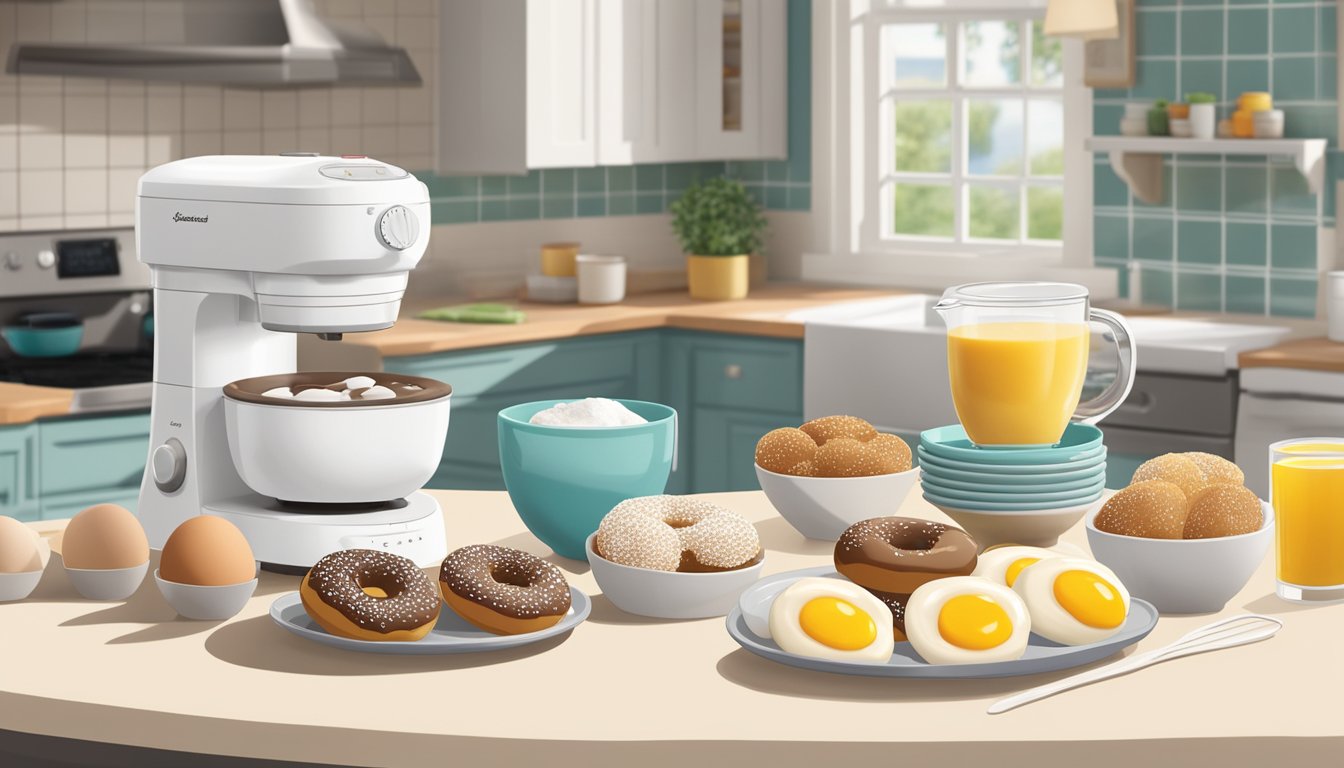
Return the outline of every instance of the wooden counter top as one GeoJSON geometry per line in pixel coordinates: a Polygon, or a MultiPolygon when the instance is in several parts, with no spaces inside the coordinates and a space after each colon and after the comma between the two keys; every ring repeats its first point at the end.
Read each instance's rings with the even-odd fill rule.
{"type": "MultiPolygon", "coordinates": [[[[266,612],[275,597],[296,588],[299,579],[264,573],[257,594],[239,616],[222,623],[176,620],[151,580],[126,603],[92,603],[77,598],[55,556],[35,597],[0,607],[7,663],[0,675],[0,726],[11,731],[223,755],[367,765],[689,766],[1062,765],[1333,765],[1344,752],[1344,720],[1339,717],[1338,693],[1344,686],[1338,639],[1344,635],[1344,605],[1303,608],[1273,598],[1272,556],[1223,613],[1249,610],[1279,615],[1286,627],[1269,642],[1175,661],[991,717],[984,709],[1002,696],[1063,675],[956,681],[876,679],[830,675],[776,665],[739,649],[718,619],[664,622],[625,615],[600,596],[585,564],[552,557],[574,584],[595,597],[591,619],[568,636],[533,647],[484,655],[397,657],[346,652],[310,643],[273,625],[266,612]]],[[[523,528],[502,492],[433,492],[447,511],[450,546],[487,541],[547,554],[523,528]]],[[[756,521],[766,548],[766,574],[828,563],[831,545],[804,540],[778,517],[760,492],[710,496],[756,521]]],[[[1164,617],[1139,649],[1154,649],[1215,617],[1164,617]]],[[[917,495],[906,502],[901,513],[939,518],[917,495]]],[[[1086,546],[1081,528],[1064,539],[1086,546]]]]}
{"type": "Polygon", "coordinates": [[[1242,353],[1238,358],[1241,369],[1254,368],[1284,368],[1325,372],[1344,373],[1344,344],[1322,337],[1292,340],[1269,348],[1242,353]]]}
{"type": "Polygon", "coordinates": [[[35,386],[0,381],[0,426],[27,423],[43,417],[68,413],[74,398],[74,390],[35,386]]]}
{"type": "Polygon", "coordinates": [[[899,295],[909,291],[839,288],[783,283],[755,287],[749,297],[741,301],[707,302],[692,300],[685,291],[664,292],[631,296],[619,304],[595,306],[513,302],[527,313],[526,322],[510,325],[468,324],[414,319],[416,313],[453,302],[408,302],[402,309],[403,318],[394,327],[378,332],[347,335],[341,343],[373,347],[384,357],[417,355],[456,350],[560,339],[569,337],[667,327],[784,338],[803,338],[803,323],[786,318],[792,311],[839,302],[899,295]]]}

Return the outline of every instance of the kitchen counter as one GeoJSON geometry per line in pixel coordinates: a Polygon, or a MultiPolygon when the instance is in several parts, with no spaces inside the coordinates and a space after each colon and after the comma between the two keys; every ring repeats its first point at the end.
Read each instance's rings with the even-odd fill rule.
{"type": "MultiPolygon", "coordinates": [[[[738,649],[719,619],[665,623],[622,614],[599,594],[585,564],[551,557],[577,586],[595,597],[592,616],[569,636],[532,647],[484,655],[397,657],[351,653],[312,644],[273,625],[266,611],[276,596],[296,588],[298,579],[263,572],[257,594],[240,615],[224,623],[177,621],[150,580],[126,603],[92,603],[77,599],[55,557],[34,598],[0,607],[8,664],[0,678],[0,726],[10,731],[156,748],[271,759],[394,766],[458,763],[622,766],[751,765],[1055,765],[1328,765],[1344,754],[1344,721],[1339,717],[1338,694],[1344,683],[1337,639],[1344,634],[1344,605],[1301,608],[1273,598],[1272,556],[1223,613],[1254,611],[1279,615],[1287,626],[1266,643],[1187,658],[1091,686],[991,718],[984,709],[1000,697],[1063,675],[956,681],[876,679],[839,676],[779,666],[738,649]]],[[[434,492],[447,511],[450,546],[487,541],[545,554],[547,549],[524,531],[503,492],[434,492]]],[[[711,495],[756,522],[767,550],[765,573],[829,563],[830,545],[804,540],[776,515],[761,492],[711,495]]],[[[1215,617],[1165,617],[1138,649],[1154,649],[1215,617]]],[[[915,495],[906,501],[901,513],[936,518],[940,515],[915,495]]],[[[63,524],[57,521],[36,524],[55,537],[63,524]]],[[[1085,543],[1078,527],[1065,540],[1085,543]]]]}
{"type": "Polygon", "coordinates": [[[27,385],[0,381],[0,425],[7,425],[27,423],[43,417],[68,413],[74,398],[74,390],[27,385]]]}
{"type": "Polygon", "coordinates": [[[910,291],[840,288],[788,283],[775,283],[754,288],[748,298],[739,301],[707,302],[691,299],[685,290],[634,295],[615,305],[565,305],[510,301],[528,314],[524,323],[500,325],[451,323],[414,319],[418,312],[453,303],[442,301],[409,301],[403,306],[402,317],[394,327],[376,332],[348,335],[341,343],[375,348],[384,357],[417,355],[456,350],[543,341],[587,335],[671,327],[685,329],[784,338],[803,338],[803,323],[787,318],[794,311],[833,303],[904,294],[910,291]]]}
{"type": "Polygon", "coordinates": [[[1239,357],[1240,368],[1282,368],[1323,372],[1344,373],[1344,343],[1335,342],[1323,337],[1292,340],[1269,348],[1242,353],[1239,357]]]}

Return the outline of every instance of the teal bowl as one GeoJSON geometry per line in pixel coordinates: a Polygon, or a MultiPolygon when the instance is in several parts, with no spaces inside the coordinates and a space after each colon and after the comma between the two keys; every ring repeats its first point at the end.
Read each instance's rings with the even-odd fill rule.
{"type": "MultiPolygon", "coordinates": [[[[948,476],[942,471],[930,466],[923,467],[922,482],[926,484],[933,484],[948,490],[1004,494],[1047,493],[1065,491],[1075,491],[1094,485],[1105,478],[1105,466],[1101,465],[1096,469],[1088,471],[1077,478],[1055,481],[1052,476],[1034,483],[1004,483],[996,478],[980,477],[972,482],[948,476]]],[[[1038,479],[1040,476],[1029,476],[1029,479],[1038,479]]]]}
{"type": "Polygon", "coordinates": [[[1020,485],[996,491],[983,489],[978,491],[948,488],[925,476],[920,480],[924,491],[954,502],[1011,503],[1028,503],[1068,501],[1096,494],[1103,490],[1105,481],[1104,476],[1098,478],[1084,487],[1066,490],[1034,491],[1020,491],[1020,485]]]}
{"type": "Polygon", "coordinates": [[[1092,493],[1084,493],[1070,498],[1047,501],[1039,500],[1034,497],[1024,497],[1020,502],[995,502],[973,501],[950,498],[925,489],[923,494],[925,499],[936,506],[957,509],[984,512],[1011,512],[1040,511],[1075,507],[1092,503],[1100,499],[1103,491],[1099,490],[1092,493]]]}
{"type": "Polygon", "coordinates": [[[626,498],[663,494],[672,467],[677,441],[677,413],[673,408],[655,403],[632,400],[617,400],[649,423],[614,427],[563,427],[529,424],[532,415],[569,399],[530,402],[505,408],[498,413],[498,440],[502,473],[512,503],[528,530],[558,554],[576,560],[586,560],[585,541],[611,509],[626,498]]]}
{"type": "Polygon", "coordinates": [[[1059,443],[1052,446],[1032,447],[978,447],[973,444],[960,424],[956,424],[927,430],[921,433],[920,446],[931,455],[978,465],[1010,465],[1015,467],[1082,462],[1094,458],[1103,448],[1101,430],[1094,426],[1083,424],[1069,424],[1059,443]]]}
{"type": "Polygon", "coordinates": [[[21,357],[38,358],[64,357],[75,354],[78,350],[83,338],[84,329],[82,324],[57,327],[6,326],[0,329],[0,334],[16,355],[21,357]]]}
{"type": "Polygon", "coordinates": [[[1053,464],[1021,465],[987,464],[983,465],[932,455],[922,445],[915,449],[921,466],[928,465],[940,470],[957,470],[995,479],[1006,477],[1030,477],[1031,482],[1045,482],[1059,478],[1067,474],[1071,479],[1084,475],[1075,473],[1085,473],[1105,464],[1107,453],[1104,444],[1095,456],[1082,461],[1053,464]]]}

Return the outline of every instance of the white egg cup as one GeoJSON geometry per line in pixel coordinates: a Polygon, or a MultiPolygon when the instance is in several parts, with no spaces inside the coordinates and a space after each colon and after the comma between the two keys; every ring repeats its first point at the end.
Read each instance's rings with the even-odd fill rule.
{"type": "Polygon", "coordinates": [[[618,609],[630,614],[663,619],[696,619],[726,616],[738,602],[740,594],[759,579],[765,559],[749,566],[729,571],[701,573],[672,572],[626,566],[607,560],[594,551],[595,532],[587,538],[585,546],[593,576],[602,592],[618,609]]]}
{"type": "Polygon", "coordinates": [[[143,582],[148,571],[148,559],[145,563],[127,568],[113,569],[77,569],[66,567],[66,572],[75,588],[86,599],[97,601],[111,601],[124,600],[134,594],[143,582]]]}
{"type": "Polygon", "coordinates": [[[253,595],[258,584],[258,578],[232,585],[214,586],[200,586],[167,581],[160,576],[158,568],[154,570],[154,579],[166,601],[184,618],[205,621],[221,621],[231,618],[240,612],[253,595]]]}
{"type": "Polygon", "coordinates": [[[0,574],[0,602],[10,602],[25,599],[34,591],[40,581],[44,571],[36,569],[36,571],[0,574]]]}

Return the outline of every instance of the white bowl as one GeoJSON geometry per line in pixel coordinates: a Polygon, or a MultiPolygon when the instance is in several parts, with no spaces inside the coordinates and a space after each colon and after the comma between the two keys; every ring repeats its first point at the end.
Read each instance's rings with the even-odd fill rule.
{"type": "Polygon", "coordinates": [[[160,577],[159,570],[155,569],[154,578],[166,601],[183,617],[196,620],[219,621],[233,617],[243,608],[254,593],[258,583],[257,578],[239,584],[219,586],[203,586],[184,584],[165,580],[160,577]]]}
{"type": "Polygon", "coordinates": [[[1127,102],[1124,106],[1124,117],[1121,119],[1139,119],[1146,120],[1148,113],[1154,106],[1154,102],[1127,102]]]}
{"type": "Polygon", "coordinates": [[[5,602],[21,600],[29,596],[39,583],[44,572],[42,569],[33,571],[16,573],[0,573],[0,602],[5,602]]]}
{"type": "Polygon", "coordinates": [[[1058,543],[1059,536],[1070,529],[1094,506],[1095,502],[1056,509],[1006,512],[998,511],[975,511],[935,504],[937,508],[950,517],[972,537],[981,549],[1000,544],[1015,544],[1043,547],[1051,547],[1058,543]]]}
{"type": "Polygon", "coordinates": [[[755,469],[761,488],[780,515],[806,538],[835,542],[848,527],[862,520],[896,513],[911,490],[918,483],[920,470],[916,467],[901,473],[847,478],[801,477],[774,473],[757,465],[755,469]]]}
{"type": "Polygon", "coordinates": [[[1188,119],[1173,119],[1169,121],[1169,127],[1171,135],[1178,138],[1188,138],[1193,136],[1193,129],[1188,119]]]}
{"type": "Polygon", "coordinates": [[[689,573],[661,571],[627,566],[607,560],[594,551],[595,532],[586,539],[585,546],[592,573],[603,594],[619,609],[629,614],[666,619],[694,619],[726,616],[737,603],[742,592],[758,580],[763,569],[764,559],[750,566],[734,570],[709,573],[689,573]]]}
{"type": "Polygon", "coordinates": [[[224,398],[225,422],[230,454],[241,478],[256,493],[285,501],[317,503],[368,503],[402,498],[424,486],[439,467],[448,428],[451,394],[435,399],[399,404],[384,400],[370,406],[330,408],[286,404],[282,399],[271,405],[224,398]]]}
{"type": "Polygon", "coordinates": [[[1206,613],[1220,610],[1243,588],[1260,565],[1274,538],[1274,513],[1270,504],[1262,502],[1265,521],[1258,531],[1237,536],[1194,540],[1156,539],[1125,536],[1101,531],[1094,526],[1094,521],[1103,504],[1098,502],[1086,517],[1087,540],[1094,557],[1114,571],[1132,595],[1150,601],[1164,614],[1206,613]]]}
{"type": "Polygon", "coordinates": [[[79,593],[88,600],[107,601],[124,600],[136,592],[147,574],[149,561],[129,568],[113,569],[81,569],[65,568],[71,582],[79,593]]]}
{"type": "Polygon", "coordinates": [[[1149,135],[1148,126],[1146,118],[1131,118],[1127,117],[1121,119],[1120,126],[1120,131],[1122,135],[1132,137],[1145,136],[1149,135]]]}

